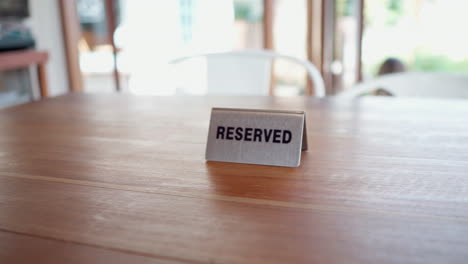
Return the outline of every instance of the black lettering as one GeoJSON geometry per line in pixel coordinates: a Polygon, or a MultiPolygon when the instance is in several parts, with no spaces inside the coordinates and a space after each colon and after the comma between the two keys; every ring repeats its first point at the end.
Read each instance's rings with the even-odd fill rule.
{"type": "Polygon", "coordinates": [[[239,141],[240,140],[242,140],[243,136],[243,128],[241,127],[237,127],[236,130],[236,134],[235,139],[239,141]]]}
{"type": "Polygon", "coordinates": [[[289,130],[269,129],[249,128],[235,127],[231,127],[217,126],[216,139],[235,140],[239,141],[243,140],[246,141],[263,142],[270,143],[268,142],[288,144],[292,141],[292,132],[289,130]]]}
{"type": "Polygon", "coordinates": [[[286,144],[290,143],[292,138],[292,134],[291,131],[287,130],[284,130],[283,133],[282,143],[285,144],[286,144]]]}
{"type": "Polygon", "coordinates": [[[252,130],[254,129],[250,128],[245,128],[245,132],[244,139],[246,141],[252,141],[252,130]]]}
{"type": "Polygon", "coordinates": [[[260,129],[255,128],[254,131],[254,137],[253,141],[256,142],[257,142],[257,140],[258,138],[258,142],[262,142],[262,138],[261,140],[262,134],[262,130],[260,129]]]}
{"type": "Polygon", "coordinates": [[[273,139],[273,143],[281,143],[280,139],[281,137],[281,130],[279,130],[275,129],[273,133],[274,134],[273,139]]]}
{"type": "Polygon", "coordinates": [[[218,138],[224,139],[224,137],[225,127],[221,126],[218,126],[217,129],[216,139],[220,139],[218,138]]]}
{"type": "Polygon", "coordinates": [[[271,129],[264,129],[265,141],[266,142],[268,143],[271,137],[272,131],[271,129]]]}
{"type": "Polygon", "coordinates": [[[234,127],[227,127],[227,131],[226,138],[228,140],[232,140],[235,138],[233,137],[234,131],[234,127]]]}

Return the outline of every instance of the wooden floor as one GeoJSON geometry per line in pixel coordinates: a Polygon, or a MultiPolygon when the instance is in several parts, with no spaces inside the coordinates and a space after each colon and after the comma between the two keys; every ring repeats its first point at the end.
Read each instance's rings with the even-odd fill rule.
{"type": "Polygon", "coordinates": [[[182,97],[178,98],[134,97],[119,95],[71,95],[0,110],[0,263],[468,263],[468,104],[464,101],[368,98],[352,102],[298,98],[250,97],[233,98],[215,97],[182,97]],[[300,110],[307,111],[309,151],[303,153],[300,168],[288,168],[212,162],[205,162],[204,155],[210,112],[212,106],[300,110]]]}

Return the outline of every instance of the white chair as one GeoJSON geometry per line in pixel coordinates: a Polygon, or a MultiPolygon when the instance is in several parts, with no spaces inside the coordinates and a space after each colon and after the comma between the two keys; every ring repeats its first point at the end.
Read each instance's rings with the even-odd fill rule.
{"type": "Polygon", "coordinates": [[[382,89],[390,93],[394,96],[401,97],[414,97],[437,98],[468,98],[468,75],[445,73],[421,72],[405,72],[385,75],[356,85],[356,86],[341,93],[336,96],[338,98],[353,98],[373,91],[377,89],[382,89]]]}
{"type": "Polygon", "coordinates": [[[186,57],[179,58],[171,61],[170,64],[175,65],[179,65],[198,58],[204,58],[206,63],[206,72],[199,72],[200,75],[206,74],[206,93],[216,95],[269,95],[271,76],[271,64],[274,59],[283,59],[298,64],[305,68],[310,79],[313,85],[314,90],[313,94],[316,98],[325,96],[324,80],[317,69],[312,63],[292,57],[278,54],[274,52],[266,50],[247,50],[245,51],[238,51],[218,53],[212,53],[186,57]]]}

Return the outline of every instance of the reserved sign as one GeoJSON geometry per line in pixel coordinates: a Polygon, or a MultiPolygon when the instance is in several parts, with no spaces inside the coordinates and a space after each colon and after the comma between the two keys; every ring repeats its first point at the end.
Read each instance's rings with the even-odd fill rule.
{"type": "Polygon", "coordinates": [[[300,166],[301,151],[307,149],[307,145],[305,119],[305,113],[302,111],[287,111],[240,109],[216,108],[212,109],[206,152],[206,159],[210,161],[218,161],[294,167],[300,166]]]}

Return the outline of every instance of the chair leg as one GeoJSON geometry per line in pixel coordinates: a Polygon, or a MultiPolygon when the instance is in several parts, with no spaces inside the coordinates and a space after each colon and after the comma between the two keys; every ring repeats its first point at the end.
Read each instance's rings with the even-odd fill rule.
{"type": "Polygon", "coordinates": [[[270,70],[270,80],[269,91],[269,95],[272,96],[275,94],[274,92],[276,84],[275,72],[274,61],[274,60],[271,61],[270,70]]]}
{"type": "Polygon", "coordinates": [[[40,63],[37,67],[37,71],[39,84],[40,94],[40,98],[43,99],[48,97],[47,76],[45,65],[44,63],[40,63]]]}
{"type": "Polygon", "coordinates": [[[313,84],[310,78],[308,77],[310,76],[306,76],[306,85],[304,94],[307,96],[312,96],[315,94],[313,93],[314,89],[313,84]]]}

